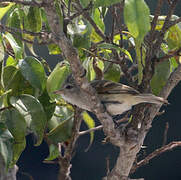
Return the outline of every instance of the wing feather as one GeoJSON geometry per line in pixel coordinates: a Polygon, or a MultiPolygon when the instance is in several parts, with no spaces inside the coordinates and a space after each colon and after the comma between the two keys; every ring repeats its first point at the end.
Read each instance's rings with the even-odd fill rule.
{"type": "Polygon", "coordinates": [[[95,88],[99,95],[100,94],[106,94],[104,93],[111,94],[118,94],[120,93],[125,94],[130,93],[128,94],[136,95],[140,94],[137,90],[133,89],[133,88],[126,85],[120,84],[122,83],[117,83],[106,80],[95,80],[91,82],[91,85],[95,88]]]}

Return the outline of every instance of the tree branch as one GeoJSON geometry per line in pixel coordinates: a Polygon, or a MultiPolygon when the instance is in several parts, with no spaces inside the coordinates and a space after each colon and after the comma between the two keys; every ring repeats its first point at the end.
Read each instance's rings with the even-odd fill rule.
{"type": "Polygon", "coordinates": [[[79,136],[80,136],[90,133],[90,132],[102,129],[104,127],[101,125],[99,126],[98,126],[94,128],[89,129],[84,131],[79,132],[79,136]]]}
{"type": "Polygon", "coordinates": [[[79,131],[82,120],[81,115],[81,110],[79,108],[75,107],[73,108],[75,109],[74,120],[72,130],[72,134],[71,138],[68,143],[68,144],[65,149],[64,156],[61,156],[60,154],[59,161],[60,168],[59,173],[59,180],[71,180],[70,174],[71,164],[72,155],[75,148],[75,145],[77,140],[79,136],[79,131]]]}
{"type": "Polygon", "coordinates": [[[160,148],[155,150],[155,151],[150,154],[145,158],[142,160],[138,162],[132,167],[131,172],[132,173],[134,173],[136,170],[137,169],[140,167],[149,163],[149,161],[157,156],[158,156],[167,151],[170,151],[177,147],[181,146],[181,141],[175,141],[177,142],[172,142],[160,148]]]}
{"type": "Polygon", "coordinates": [[[44,7],[47,17],[52,33],[52,39],[61,49],[64,55],[69,62],[72,70],[73,75],[77,83],[84,92],[87,92],[87,97],[86,95],[87,100],[87,104],[89,104],[91,109],[93,113],[97,115],[98,118],[103,126],[104,133],[108,136],[110,137],[110,142],[114,144],[115,145],[120,146],[124,140],[125,139],[121,139],[120,135],[118,130],[115,130],[114,125],[112,119],[105,110],[98,97],[96,92],[90,85],[85,77],[84,78],[85,71],[80,61],[77,51],[72,45],[71,41],[66,37],[61,28],[61,26],[59,22],[59,19],[56,13],[56,10],[54,6],[54,1],[50,0],[44,0],[44,4],[48,4],[44,7]]]}

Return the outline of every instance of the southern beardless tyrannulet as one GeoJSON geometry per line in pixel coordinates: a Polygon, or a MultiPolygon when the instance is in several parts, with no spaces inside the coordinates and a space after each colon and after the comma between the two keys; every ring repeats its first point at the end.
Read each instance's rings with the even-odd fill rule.
{"type": "MultiPolygon", "coordinates": [[[[161,97],[156,96],[152,94],[146,93],[140,93],[136,90],[133,88],[123,84],[110,81],[106,80],[95,80],[90,82],[91,85],[96,91],[100,100],[103,104],[110,115],[116,115],[121,114],[131,109],[134,105],[138,104],[143,103],[164,104],[168,104],[168,101],[161,97]]],[[[60,90],[53,92],[56,94],[60,94],[64,100],[73,105],[75,105],[82,109],[86,110],[91,111],[86,98],[87,93],[78,86],[75,81],[71,75],[69,75],[63,84],[61,89],[60,90]]]]}

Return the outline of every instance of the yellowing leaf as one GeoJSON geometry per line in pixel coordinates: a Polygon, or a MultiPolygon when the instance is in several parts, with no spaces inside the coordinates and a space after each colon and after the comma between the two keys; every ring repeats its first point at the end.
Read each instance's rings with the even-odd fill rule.
{"type": "Polygon", "coordinates": [[[9,3],[9,5],[5,7],[0,7],[0,21],[3,17],[7,12],[14,4],[15,3],[9,3]]]}
{"type": "MultiPolygon", "coordinates": [[[[84,122],[85,122],[89,129],[96,127],[95,126],[95,122],[93,118],[92,118],[85,110],[82,114],[84,122]]],[[[94,139],[94,131],[91,131],[90,134],[90,142],[86,150],[87,151],[90,147],[94,139]]]]}

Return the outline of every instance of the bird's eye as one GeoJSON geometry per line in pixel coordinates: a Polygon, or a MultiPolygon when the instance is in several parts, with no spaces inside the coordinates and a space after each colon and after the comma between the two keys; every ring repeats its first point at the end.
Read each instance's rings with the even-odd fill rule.
{"type": "Polygon", "coordinates": [[[68,85],[64,88],[68,89],[72,89],[74,87],[72,85],[68,85]]]}

